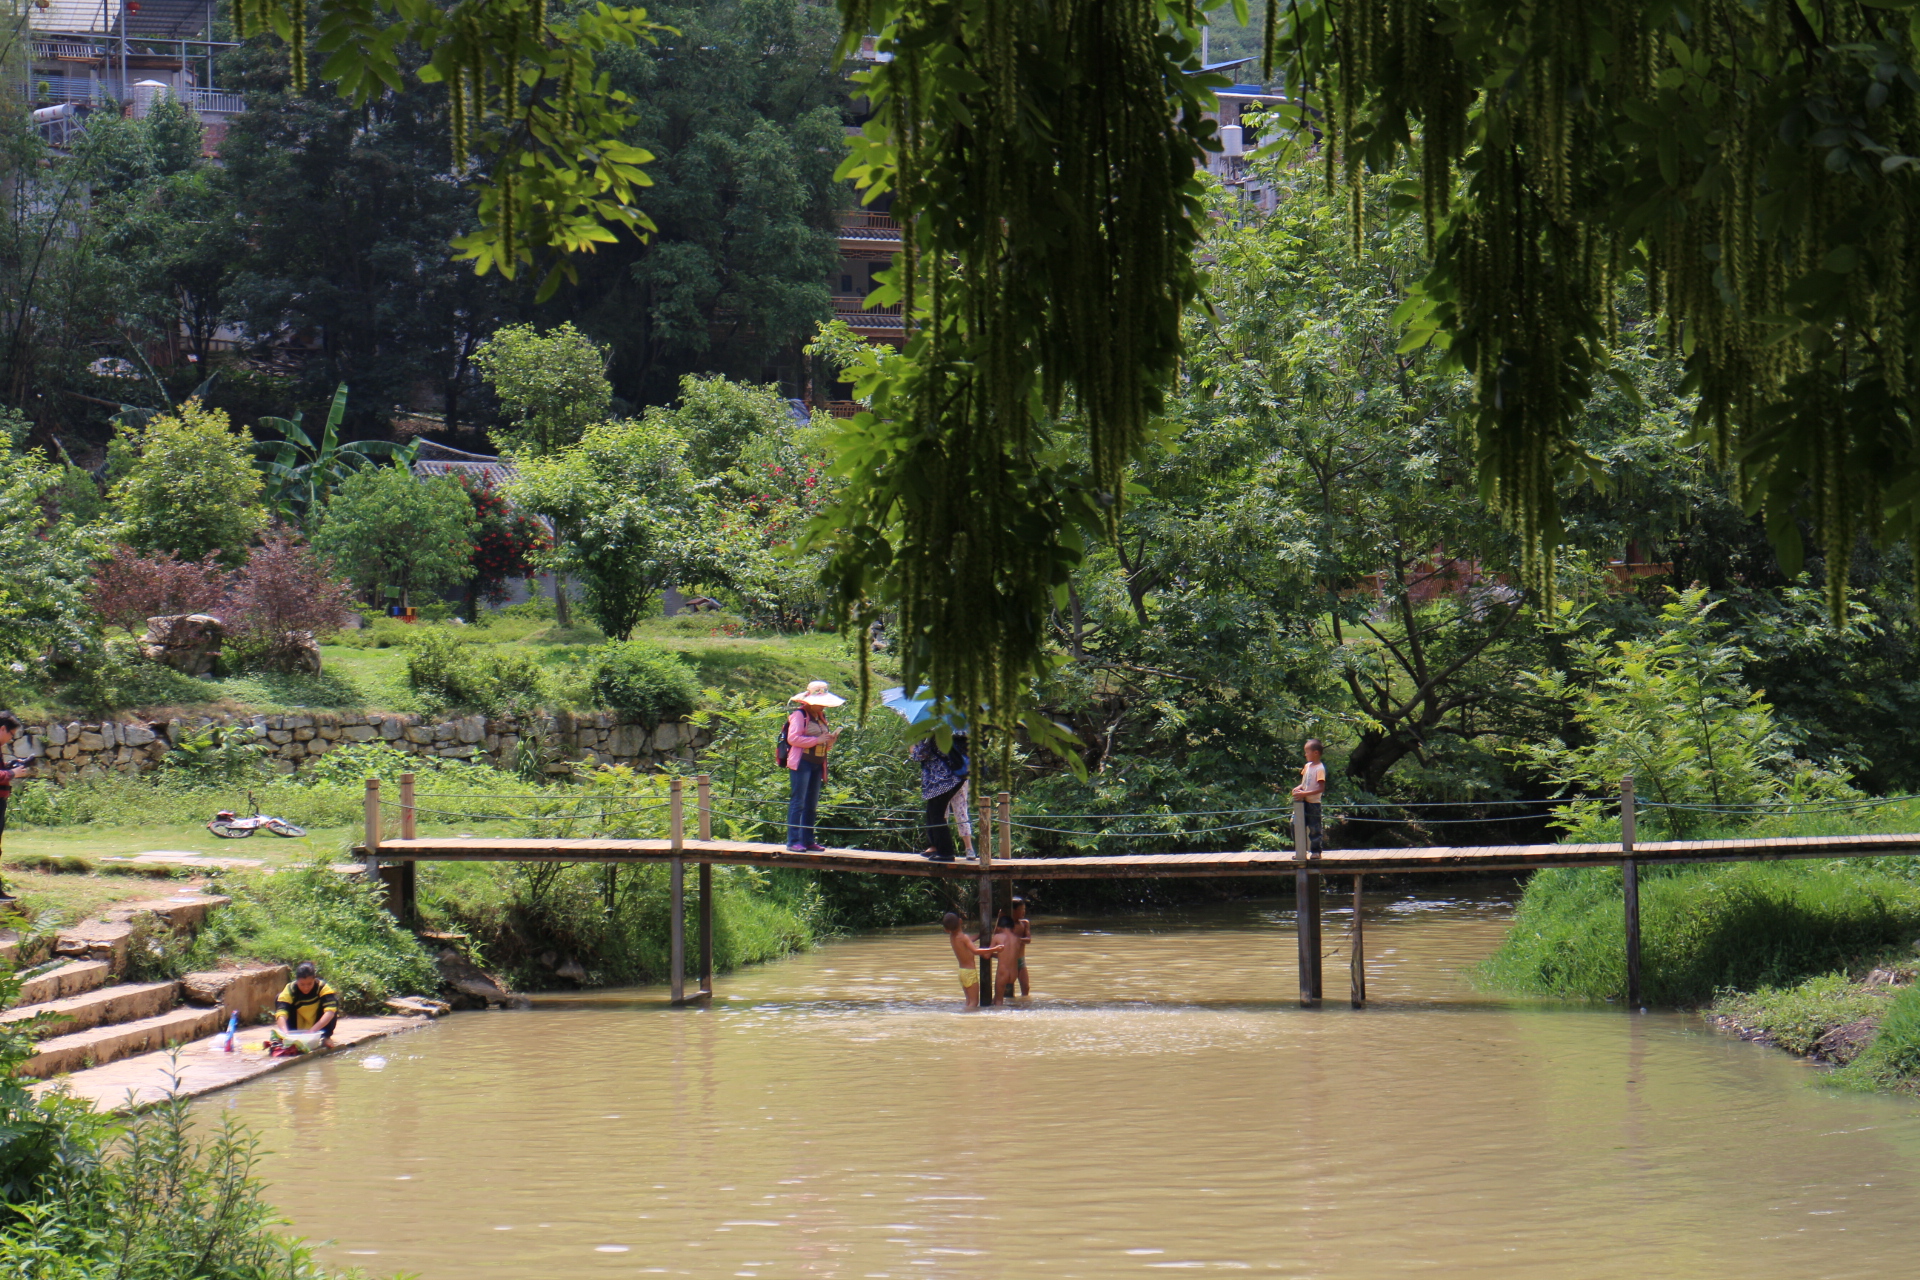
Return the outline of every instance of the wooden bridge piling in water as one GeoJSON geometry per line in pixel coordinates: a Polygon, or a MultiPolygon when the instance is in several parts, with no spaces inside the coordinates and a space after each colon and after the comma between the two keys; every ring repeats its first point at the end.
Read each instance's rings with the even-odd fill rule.
{"type": "MultiPolygon", "coordinates": [[[[713,839],[710,780],[698,775],[698,840],[685,839],[683,783],[671,780],[669,839],[418,838],[413,774],[401,777],[399,837],[383,839],[380,784],[371,778],[366,784],[364,841],[354,852],[383,886],[398,918],[415,919],[415,868],[420,861],[480,861],[668,863],[671,869],[675,1003],[694,1003],[712,998],[713,865],[717,863],[929,877],[977,884],[983,945],[990,945],[995,920],[993,878],[1026,880],[1294,876],[1301,1002],[1308,1008],[1322,1003],[1321,881],[1330,876],[1352,877],[1354,913],[1349,936],[1350,1003],[1357,1009],[1366,1003],[1361,892],[1365,875],[1449,872],[1514,873],[1553,867],[1609,866],[1622,869],[1627,1007],[1642,1007],[1639,875],[1640,866],[1812,858],[1882,857],[1920,854],[1920,833],[1637,842],[1633,778],[1621,783],[1621,837],[1618,843],[1556,844],[1333,850],[1310,856],[1300,807],[1294,806],[1294,850],[1011,858],[1011,798],[1004,792],[994,795],[988,838],[977,843],[978,862],[932,862],[919,853],[840,849],[795,854],[781,844],[713,839]],[[685,993],[685,864],[699,866],[698,957],[699,989],[685,993]],[[999,858],[993,852],[992,829],[999,829],[999,858]]],[[[982,1003],[993,1003],[992,964],[982,959],[982,1003]]]]}

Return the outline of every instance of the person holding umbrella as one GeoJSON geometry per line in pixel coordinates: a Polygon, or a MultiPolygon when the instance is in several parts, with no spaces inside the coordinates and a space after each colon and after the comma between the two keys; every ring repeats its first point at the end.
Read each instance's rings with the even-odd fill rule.
{"type": "Polygon", "coordinates": [[[910,758],[921,764],[923,799],[925,803],[924,820],[931,847],[927,854],[931,861],[952,861],[956,856],[949,822],[949,807],[964,785],[968,768],[966,734],[954,734],[950,751],[941,751],[933,737],[923,738],[910,749],[910,758]]]}
{"type": "MultiPolygon", "coordinates": [[[[942,753],[931,738],[922,739],[910,749],[910,758],[921,765],[925,823],[931,847],[926,854],[934,861],[952,861],[955,853],[950,824],[955,807],[964,832],[968,821],[966,802],[969,768],[966,719],[943,706],[924,685],[911,695],[902,687],[882,691],[881,703],[916,727],[939,719],[953,731],[952,748],[942,753]]],[[[967,855],[973,857],[970,834],[967,855]]]]}
{"type": "Polygon", "coordinates": [[[796,708],[790,712],[783,738],[785,750],[783,763],[790,771],[790,799],[787,817],[788,852],[820,852],[825,848],[814,839],[818,804],[826,774],[827,756],[841,733],[827,725],[826,710],[843,705],[846,700],[830,692],[826,681],[812,681],[804,691],[790,699],[796,708]]]}

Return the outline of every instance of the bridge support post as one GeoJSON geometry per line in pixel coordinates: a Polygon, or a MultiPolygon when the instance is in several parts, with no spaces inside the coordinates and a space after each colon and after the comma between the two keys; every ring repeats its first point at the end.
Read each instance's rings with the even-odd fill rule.
{"type": "Polygon", "coordinates": [[[673,853],[670,863],[670,939],[670,989],[672,1002],[677,1005],[684,1003],[685,951],[685,889],[684,860],[680,855],[683,848],[684,836],[683,783],[679,777],[670,780],[670,836],[673,853]]]}
{"type": "MultiPolygon", "coordinates": [[[[389,887],[389,904],[397,903],[396,916],[403,925],[410,928],[417,924],[417,862],[410,859],[397,865],[398,874],[397,885],[389,887]],[[397,897],[392,891],[397,888],[397,897]]],[[[400,776],[400,839],[409,841],[416,838],[415,774],[408,772],[400,776]]]]}
{"type": "MultiPolygon", "coordinates": [[[[988,838],[978,841],[977,848],[980,873],[978,883],[979,905],[981,929],[980,946],[984,948],[992,945],[994,918],[994,907],[992,883],[992,863],[991,832],[986,832],[988,838]]],[[[993,960],[982,955],[979,959],[981,988],[980,1007],[987,1007],[996,1002],[993,984],[993,960]]]]}
{"type": "MultiPolygon", "coordinates": [[[[713,990],[712,979],[713,957],[713,916],[712,863],[703,860],[699,865],[699,995],[710,1000],[713,990]]],[[[698,808],[698,830],[700,842],[706,843],[712,840],[711,778],[706,773],[696,776],[698,808]]]]}
{"type": "Polygon", "coordinates": [[[1636,834],[1636,807],[1634,775],[1625,775],[1621,781],[1621,826],[1625,941],[1626,997],[1628,1008],[1637,1010],[1642,1007],[1640,910],[1637,860],[1633,856],[1636,834]]]}
{"type": "MultiPolygon", "coordinates": [[[[1319,1007],[1322,999],[1322,959],[1320,935],[1320,879],[1301,865],[1296,871],[1296,930],[1297,936],[1300,1003],[1302,1007],[1319,1007]]],[[[1295,801],[1291,808],[1296,862],[1305,864],[1308,854],[1303,802],[1295,801]]]]}
{"type": "Polygon", "coordinates": [[[1356,874],[1353,878],[1353,919],[1350,941],[1350,1003],[1353,1008],[1364,1008],[1366,1001],[1363,922],[1362,915],[1362,890],[1363,876],[1356,874]]]}

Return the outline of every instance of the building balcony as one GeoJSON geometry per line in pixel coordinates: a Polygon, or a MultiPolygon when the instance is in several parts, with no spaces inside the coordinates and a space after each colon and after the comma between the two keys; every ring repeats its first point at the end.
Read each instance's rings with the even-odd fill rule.
{"type": "Polygon", "coordinates": [[[838,215],[840,229],[838,235],[841,240],[888,241],[896,244],[901,241],[901,226],[890,214],[862,211],[845,211],[838,215]]]}
{"type": "Polygon", "coordinates": [[[866,329],[898,333],[905,330],[900,306],[866,306],[861,296],[834,295],[833,302],[836,318],[844,321],[857,330],[866,329]]]}

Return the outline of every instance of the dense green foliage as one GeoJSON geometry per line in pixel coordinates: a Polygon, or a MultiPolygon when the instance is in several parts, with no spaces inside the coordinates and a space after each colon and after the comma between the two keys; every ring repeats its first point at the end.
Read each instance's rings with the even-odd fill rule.
{"type": "Polygon", "coordinates": [[[874,112],[842,170],[871,201],[887,195],[904,229],[904,248],[874,301],[899,305],[913,323],[903,351],[860,368],[855,392],[872,407],[851,420],[835,445],[846,491],[808,526],[807,544],[830,553],[826,574],[841,618],[863,627],[883,611],[893,615],[906,684],[924,683],[970,710],[983,754],[1010,743],[1015,723],[1047,736],[1051,723],[1031,715],[1030,682],[1051,668],[1047,622],[1090,534],[1119,514],[1128,464],[1144,449],[1180,355],[1182,314],[1201,284],[1194,258],[1206,210],[1195,166],[1214,135],[1190,8],[1158,0],[1126,0],[1060,8],[903,0],[842,0],[850,37],[874,30],[889,58],[859,76],[874,112]]]}
{"type": "Polygon", "coordinates": [[[140,550],[170,552],[189,561],[216,554],[228,565],[240,564],[255,537],[266,527],[268,516],[261,501],[264,485],[249,456],[250,436],[230,431],[227,414],[190,400],[176,412],[153,417],[127,445],[137,455],[110,495],[126,541],[140,550]]]}
{"type": "Polygon", "coordinates": [[[701,693],[692,670],[675,655],[645,642],[626,641],[609,643],[597,652],[589,669],[590,689],[594,703],[625,715],[652,729],[664,720],[681,720],[695,709],[701,693]]]}
{"type": "MultiPolygon", "coordinates": [[[[670,895],[667,867],[566,864],[476,864],[432,867],[421,877],[421,907],[430,917],[454,925],[475,939],[485,960],[525,990],[572,984],[623,985],[666,980],[670,972],[670,895]]],[[[715,867],[714,960],[721,971],[781,957],[811,945],[824,931],[826,920],[820,894],[811,877],[736,867],[715,867]]],[[[688,933],[694,933],[697,902],[688,894],[688,933]]]]}
{"type": "Polygon", "coordinates": [[[375,467],[356,470],[342,481],[321,511],[314,534],[314,547],[359,586],[381,600],[383,588],[396,603],[411,604],[411,596],[471,578],[475,514],[473,504],[460,484],[451,478],[421,479],[402,467],[375,467]]]}
{"type": "Polygon", "coordinates": [[[1916,33],[1901,9],[1861,5],[1806,10],[1793,0],[1748,4],[1675,2],[1395,5],[1379,0],[1314,0],[1271,8],[1290,84],[1314,87],[1288,114],[1317,131],[1329,171],[1388,170],[1402,153],[1419,156],[1408,203],[1419,206],[1436,243],[1433,262],[1402,314],[1410,346],[1435,341],[1475,377],[1474,422],[1486,490],[1522,531],[1537,586],[1550,585],[1540,552],[1558,536],[1556,483],[1578,460],[1582,408],[1609,367],[1624,290],[1643,272],[1650,307],[1686,364],[1701,423],[1739,466],[1751,509],[1761,510],[1788,574],[1799,572],[1806,522],[1827,550],[1829,612],[1839,618],[1856,537],[1908,538],[1920,517],[1911,444],[1916,392],[1909,374],[1920,218],[1912,184],[1920,137],[1916,33]]]}
{"type": "Polygon", "coordinates": [[[407,684],[425,697],[426,705],[437,708],[474,710],[500,715],[512,709],[529,710],[541,704],[550,687],[547,675],[530,655],[495,646],[465,645],[444,632],[430,631],[417,635],[406,649],[407,684]]]}
{"type": "Polygon", "coordinates": [[[11,1275],[49,1280],[86,1280],[109,1276],[129,1280],[320,1280],[324,1276],[304,1244],[279,1232],[285,1222],[264,1199],[264,1185],[253,1173],[258,1157],[254,1139],[229,1116],[211,1125],[195,1116],[188,1097],[180,1095],[113,1128],[80,1104],[68,1103],[60,1135],[75,1157],[39,1195],[11,1207],[17,1216],[0,1225],[0,1265],[11,1275]]]}
{"type": "Polygon", "coordinates": [[[505,423],[493,431],[493,441],[502,453],[545,455],[576,444],[588,427],[607,418],[612,402],[612,388],[605,378],[603,353],[569,322],[543,334],[527,324],[502,327],[473,353],[473,362],[500,404],[505,423]]]}
{"type": "Polygon", "coordinates": [[[582,584],[585,610],[609,637],[626,639],[666,586],[722,574],[715,552],[716,513],[711,496],[701,492],[686,461],[687,439],[658,417],[597,423],[575,444],[554,454],[520,459],[520,474],[506,487],[509,500],[554,522],[558,541],[549,559],[554,569],[575,574],[582,584]]]}
{"type": "MultiPolygon", "coordinates": [[[[1694,830],[1722,822],[1727,811],[1779,802],[1843,801],[1857,796],[1844,777],[1794,756],[1791,739],[1759,692],[1745,687],[1739,669],[1751,656],[1732,643],[1701,586],[1668,601],[1644,638],[1618,639],[1605,632],[1589,637],[1575,633],[1568,647],[1568,670],[1535,674],[1534,683],[1544,696],[1570,706],[1577,746],[1554,738],[1515,749],[1551,781],[1575,795],[1604,795],[1631,774],[1646,815],[1646,838],[1688,839],[1694,830]]],[[[1567,807],[1558,821],[1577,838],[1594,838],[1606,825],[1605,803],[1594,801],[1567,807]]]]}
{"type": "Polygon", "coordinates": [[[571,302],[583,325],[611,348],[610,378],[632,403],[663,403],[687,373],[710,372],[761,382],[772,368],[797,385],[791,349],[832,312],[826,281],[839,260],[833,232],[836,212],[852,203],[833,173],[844,153],[851,89],[833,52],[839,29],[830,7],[795,0],[671,0],[651,12],[674,31],[652,46],[621,50],[607,59],[613,84],[634,96],[638,123],[630,139],[653,154],[649,186],[637,200],[657,229],[644,244],[630,238],[605,248],[582,266],[581,287],[571,302]]]}

